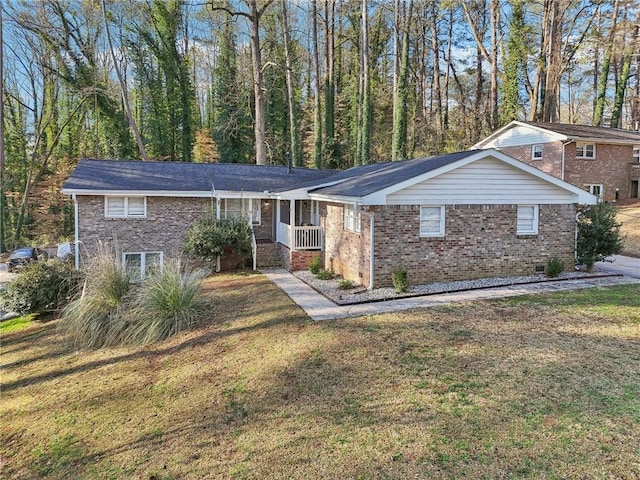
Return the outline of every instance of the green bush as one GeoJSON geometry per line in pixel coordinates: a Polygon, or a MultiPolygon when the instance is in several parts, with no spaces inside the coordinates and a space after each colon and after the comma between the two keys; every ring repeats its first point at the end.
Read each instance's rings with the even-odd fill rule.
{"type": "Polygon", "coordinates": [[[11,311],[23,315],[30,313],[37,313],[49,310],[56,310],[65,306],[69,301],[79,282],[80,276],[68,263],[55,260],[44,262],[33,262],[24,267],[12,282],[10,282],[0,298],[0,303],[4,311],[11,311]]]}
{"type": "Polygon", "coordinates": [[[334,278],[334,273],[330,270],[321,269],[316,275],[317,278],[321,280],[329,280],[333,278],[334,278]]]}
{"type": "Polygon", "coordinates": [[[320,256],[317,256],[313,258],[309,264],[308,269],[313,275],[317,275],[320,271],[322,268],[322,260],[320,256]]]}
{"type": "Polygon", "coordinates": [[[547,263],[547,276],[554,278],[559,276],[565,269],[565,264],[563,260],[558,257],[554,257],[549,259],[547,263]]]}
{"type": "Polygon", "coordinates": [[[621,252],[623,239],[620,233],[621,224],[616,221],[617,208],[611,204],[605,203],[599,203],[590,206],[583,210],[577,221],[578,231],[576,256],[579,264],[585,265],[588,271],[592,271],[595,262],[602,261],[609,256],[621,252]]]}
{"type": "Polygon", "coordinates": [[[341,279],[338,283],[338,288],[342,290],[348,290],[354,288],[355,285],[353,281],[346,279],[341,279]]]}
{"type": "Polygon", "coordinates": [[[403,293],[407,291],[409,287],[408,275],[405,269],[401,267],[398,267],[393,270],[392,275],[392,282],[396,292],[399,293],[403,293]]]}
{"type": "Polygon", "coordinates": [[[252,233],[246,217],[235,218],[217,221],[205,220],[196,223],[188,230],[183,250],[188,255],[202,260],[212,265],[216,263],[218,258],[228,253],[237,255],[245,261],[252,257],[252,233]]]}

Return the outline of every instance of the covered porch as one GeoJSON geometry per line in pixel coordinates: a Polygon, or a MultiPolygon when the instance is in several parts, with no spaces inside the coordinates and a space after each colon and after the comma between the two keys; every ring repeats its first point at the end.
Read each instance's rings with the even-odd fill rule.
{"type": "Polygon", "coordinates": [[[320,222],[319,202],[307,199],[299,199],[285,200],[279,199],[276,203],[276,241],[287,248],[291,251],[305,251],[322,250],[324,239],[323,231],[320,222]]]}

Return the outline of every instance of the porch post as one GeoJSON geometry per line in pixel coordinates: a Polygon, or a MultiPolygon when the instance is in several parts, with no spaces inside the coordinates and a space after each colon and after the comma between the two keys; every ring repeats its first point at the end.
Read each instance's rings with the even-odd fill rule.
{"type": "Polygon", "coordinates": [[[295,249],[294,239],[295,241],[295,231],[294,233],[295,222],[296,200],[291,199],[290,204],[290,217],[289,222],[290,220],[289,239],[289,246],[291,252],[295,249]]]}

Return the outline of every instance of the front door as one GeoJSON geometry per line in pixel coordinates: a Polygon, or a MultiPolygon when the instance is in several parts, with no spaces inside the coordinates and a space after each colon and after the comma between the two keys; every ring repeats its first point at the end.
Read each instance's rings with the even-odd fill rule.
{"type": "Polygon", "coordinates": [[[630,198],[638,198],[639,194],[639,181],[632,181],[631,184],[631,191],[630,198]]]}

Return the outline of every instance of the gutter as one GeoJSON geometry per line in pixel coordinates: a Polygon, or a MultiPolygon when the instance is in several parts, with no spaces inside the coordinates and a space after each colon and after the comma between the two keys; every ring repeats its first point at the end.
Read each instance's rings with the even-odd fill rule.
{"type": "Polygon", "coordinates": [[[74,245],[75,269],[78,270],[80,262],[79,251],[79,212],[78,203],[77,199],[76,194],[72,194],[72,197],[74,205],[74,245]]]}
{"type": "Polygon", "coordinates": [[[374,287],[374,215],[370,213],[360,210],[359,206],[356,202],[356,210],[360,213],[365,215],[369,218],[370,222],[370,249],[369,272],[369,283],[368,290],[372,290],[374,287]]]}

